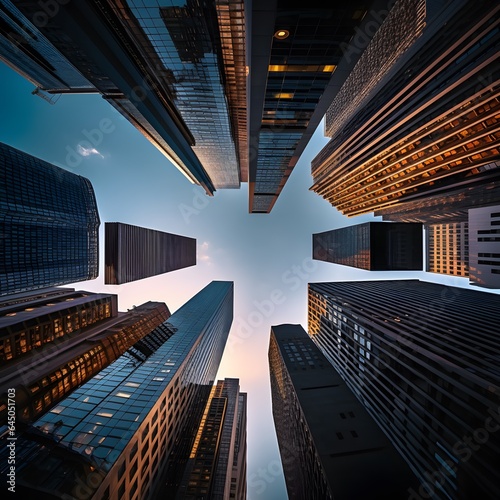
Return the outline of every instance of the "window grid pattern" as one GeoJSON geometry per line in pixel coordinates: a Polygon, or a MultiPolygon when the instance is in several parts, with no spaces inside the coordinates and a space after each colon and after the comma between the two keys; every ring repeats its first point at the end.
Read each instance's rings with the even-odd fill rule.
{"type": "Polygon", "coordinates": [[[4,295],[51,286],[93,279],[98,276],[98,230],[100,223],[95,197],[91,184],[87,179],[64,170],[6,145],[0,144],[0,226],[4,236],[0,257],[0,295],[4,295]]]}
{"type": "Polygon", "coordinates": [[[471,493],[483,492],[484,497],[494,497],[498,487],[495,479],[492,457],[500,453],[500,442],[493,436],[468,461],[464,461],[455,444],[484,424],[486,418],[499,408],[500,374],[498,370],[498,333],[500,329],[500,295],[411,280],[317,283],[309,285],[309,334],[321,349],[422,481],[426,480],[426,472],[432,470],[439,474],[438,487],[442,494],[455,498],[458,484],[464,485],[471,479],[471,493]],[[443,455],[449,468],[442,466],[443,455]]]}

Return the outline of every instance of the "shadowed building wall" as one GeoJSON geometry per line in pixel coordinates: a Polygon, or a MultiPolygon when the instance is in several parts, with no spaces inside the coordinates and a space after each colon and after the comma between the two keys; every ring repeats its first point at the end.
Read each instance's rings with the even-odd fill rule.
{"type": "Polygon", "coordinates": [[[367,500],[393,500],[407,498],[409,487],[415,487],[418,483],[406,464],[334,368],[300,325],[285,324],[271,327],[269,358],[273,415],[288,493],[290,500],[367,500]]]}
{"type": "Polygon", "coordinates": [[[412,498],[427,498],[435,491],[437,498],[466,499],[473,498],[498,499],[500,492],[500,480],[496,470],[500,447],[499,423],[500,393],[499,349],[500,333],[500,295],[415,280],[309,283],[309,334],[414,471],[423,484],[412,498]]]}
{"type": "Polygon", "coordinates": [[[121,284],[142,279],[164,273],[191,266],[196,265],[196,239],[154,230],[122,223],[105,223],[105,284],[121,284]]]}
{"type": "Polygon", "coordinates": [[[374,271],[407,270],[422,270],[423,264],[423,229],[421,224],[415,223],[400,223],[369,222],[315,234],[313,234],[313,259],[374,271]]]}

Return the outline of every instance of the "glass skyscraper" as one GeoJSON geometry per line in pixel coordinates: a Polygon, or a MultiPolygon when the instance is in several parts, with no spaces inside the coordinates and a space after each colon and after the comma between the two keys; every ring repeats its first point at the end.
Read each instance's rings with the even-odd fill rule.
{"type": "Polygon", "coordinates": [[[210,196],[218,188],[240,188],[240,181],[246,181],[248,156],[246,114],[245,17],[242,0],[212,0],[176,2],[163,0],[153,2],[108,0],[101,2],[86,0],[56,3],[48,14],[37,1],[17,2],[0,0],[0,58],[48,94],[73,93],[99,93],[129,121],[192,182],[202,186],[210,196]]]}
{"type": "Polygon", "coordinates": [[[368,222],[319,233],[313,234],[313,259],[374,271],[407,270],[423,270],[423,251],[422,247],[423,233],[422,223],[402,223],[368,222]]]}
{"type": "Polygon", "coordinates": [[[500,497],[500,482],[496,466],[500,452],[500,373],[499,369],[500,313],[500,295],[414,280],[309,283],[309,334],[414,471],[422,484],[407,497],[416,499],[433,497],[453,499],[478,498],[493,500],[500,497]]]}
{"type": "Polygon", "coordinates": [[[56,288],[4,297],[0,301],[0,418],[7,418],[8,390],[12,388],[16,391],[16,418],[18,422],[27,423],[41,416],[76,388],[98,373],[167,319],[170,313],[165,303],[149,302],[133,308],[126,312],[118,312],[117,295],[79,291],[69,288],[56,288]]]}
{"type": "MultiPolygon", "coordinates": [[[[129,349],[113,363],[80,387],[25,430],[16,440],[16,455],[20,464],[16,471],[17,489],[29,496],[43,496],[48,490],[54,495],[70,495],[76,498],[142,499],[155,498],[164,490],[165,483],[175,486],[180,480],[187,457],[185,450],[190,450],[212,387],[232,321],[233,313],[233,282],[212,282],[179,309],[167,320],[129,349]]],[[[2,458],[2,473],[8,462],[2,458]]]]}
{"type": "Polygon", "coordinates": [[[89,180],[65,170],[4,144],[0,143],[0,230],[2,237],[0,252],[0,296],[47,287],[94,279],[98,276],[98,232],[100,221],[93,189],[89,180]]]}
{"type": "Polygon", "coordinates": [[[105,284],[121,284],[196,265],[196,239],[128,224],[105,222],[105,284]]]}

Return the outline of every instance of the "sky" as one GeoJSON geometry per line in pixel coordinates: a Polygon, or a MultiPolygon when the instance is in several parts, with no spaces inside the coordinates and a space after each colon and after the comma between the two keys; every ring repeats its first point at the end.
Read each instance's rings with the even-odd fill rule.
{"type": "Polygon", "coordinates": [[[373,272],[312,260],[312,234],[363,222],[382,219],[369,215],[346,218],[311,190],[310,162],[327,142],[320,124],[270,214],[248,214],[248,186],[244,182],[238,190],[218,190],[213,197],[208,197],[202,188],[191,183],[125,119],[98,95],[63,95],[52,105],[32,93],[33,85],[0,61],[0,141],[70,171],[88,178],[94,187],[101,221],[100,234],[100,273],[97,279],[70,285],[78,290],[118,294],[119,311],[124,311],[149,300],[165,302],[172,313],[213,280],[234,281],[234,319],[217,378],[240,378],[240,390],[248,393],[247,460],[248,500],[279,500],[287,498],[272,416],[267,352],[271,326],[284,323],[301,324],[307,331],[307,282],[379,279],[418,279],[472,289],[467,279],[423,272],[373,272]],[[120,222],[195,238],[197,242],[197,265],[124,285],[104,285],[104,222],[120,222]]]}

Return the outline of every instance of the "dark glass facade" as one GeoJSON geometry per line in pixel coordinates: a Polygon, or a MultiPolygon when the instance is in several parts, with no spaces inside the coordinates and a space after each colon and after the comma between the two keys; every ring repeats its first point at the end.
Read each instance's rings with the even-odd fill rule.
{"type": "Polygon", "coordinates": [[[500,493],[500,482],[496,470],[500,448],[499,424],[500,388],[499,356],[500,314],[500,295],[413,280],[309,283],[309,334],[411,467],[423,484],[407,498],[439,498],[462,499],[474,498],[497,499],[500,493]]]}
{"type": "Polygon", "coordinates": [[[121,113],[192,182],[201,185],[209,195],[219,188],[239,188],[241,180],[246,181],[248,154],[246,124],[245,18],[242,1],[232,0],[171,2],[167,0],[147,4],[135,1],[119,2],[112,0],[97,3],[89,0],[57,3],[50,15],[35,1],[18,2],[16,7],[8,0],[0,2],[0,51],[2,59],[21,74],[49,93],[98,92],[121,113]]]}
{"type": "Polygon", "coordinates": [[[398,57],[389,57],[390,67],[379,71],[377,62],[392,54],[391,44],[371,44],[363,55],[358,70],[349,77],[361,80],[346,93],[346,115],[344,120],[338,118],[343,106],[335,107],[327,114],[326,131],[333,138],[312,162],[313,189],[345,215],[352,216],[379,210],[395,208],[408,197],[424,197],[437,191],[459,187],[470,178],[479,177],[498,167],[500,157],[498,123],[500,68],[498,54],[500,36],[496,22],[499,6],[488,1],[471,2],[458,1],[438,7],[431,5],[419,24],[402,8],[400,17],[394,16],[395,33],[392,33],[390,15],[379,31],[398,48],[399,36],[405,36],[420,25],[420,32],[407,49],[395,51],[398,57]],[[349,108],[352,88],[363,97],[353,109],[349,108]]]}
{"type": "Polygon", "coordinates": [[[196,239],[154,230],[122,223],[111,223],[105,222],[105,284],[121,284],[196,265],[196,239]]]}
{"type": "Polygon", "coordinates": [[[337,372],[300,325],[285,324],[271,327],[269,358],[273,414],[289,499],[328,500],[382,499],[393,500],[407,498],[409,487],[415,487],[418,483],[406,464],[337,372]]]}
{"type": "Polygon", "coordinates": [[[313,259],[375,271],[404,270],[423,270],[423,228],[421,224],[415,223],[400,223],[368,222],[365,223],[315,234],[313,234],[313,259]]]}
{"type": "Polygon", "coordinates": [[[246,393],[239,393],[239,379],[225,379],[212,388],[186,467],[185,473],[177,494],[177,499],[196,500],[203,498],[214,500],[223,500],[231,498],[242,500],[246,499],[246,393]],[[234,496],[237,490],[239,496],[234,496]],[[230,495],[233,487],[233,496],[230,495]]]}
{"type": "MultiPolygon", "coordinates": [[[[249,196],[249,212],[254,213],[266,213],[270,212],[299,158],[347,74],[347,70],[353,67],[359,50],[347,50],[348,45],[360,26],[363,31],[363,22],[376,22],[371,17],[374,13],[385,14],[388,2],[357,1],[353,2],[326,2],[315,0],[306,3],[287,0],[258,0],[251,3],[248,40],[250,45],[249,102],[249,196]]],[[[362,34],[369,39],[373,34],[371,30],[366,30],[362,34]]]]}
{"type": "Polygon", "coordinates": [[[122,313],[117,312],[117,296],[64,289],[60,289],[59,293],[35,294],[21,301],[16,298],[3,303],[0,308],[0,395],[0,418],[7,418],[7,390],[14,387],[16,394],[16,417],[18,422],[29,422],[41,416],[75,389],[98,373],[168,318],[170,314],[166,304],[149,302],[122,313]]]}
{"type": "MultiPolygon", "coordinates": [[[[179,445],[189,441],[191,450],[195,433],[199,426],[201,416],[197,409],[205,407],[219,364],[232,321],[233,301],[233,282],[212,282],[179,309],[167,320],[130,348],[114,362],[76,390],[18,436],[16,447],[17,457],[22,466],[16,470],[17,489],[28,497],[41,496],[48,490],[55,496],[69,495],[77,498],[142,499],[158,498],[165,482],[165,473],[170,461],[178,455],[179,445]]],[[[2,474],[8,461],[2,456],[2,474]]]]}
{"type": "Polygon", "coordinates": [[[100,223],[94,191],[88,179],[72,173],[4,144],[0,143],[0,229],[3,236],[0,251],[0,296],[24,291],[94,279],[98,276],[98,231],[100,223]]]}

